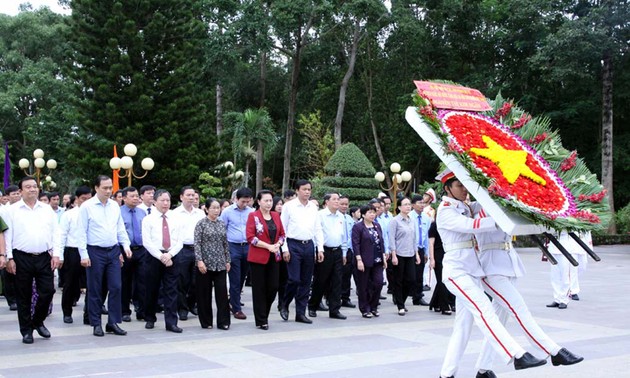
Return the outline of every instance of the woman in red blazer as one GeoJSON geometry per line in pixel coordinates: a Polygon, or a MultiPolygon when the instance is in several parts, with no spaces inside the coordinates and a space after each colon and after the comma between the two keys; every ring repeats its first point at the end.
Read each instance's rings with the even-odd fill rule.
{"type": "Polygon", "coordinates": [[[285,233],[278,213],[271,211],[273,200],[273,193],[268,190],[262,190],[257,194],[255,206],[257,210],[249,214],[246,226],[246,236],[250,245],[247,259],[250,264],[253,304],[253,309],[256,325],[259,329],[268,330],[268,316],[278,290],[279,280],[279,262],[281,258],[280,249],[285,240],[285,233]]]}

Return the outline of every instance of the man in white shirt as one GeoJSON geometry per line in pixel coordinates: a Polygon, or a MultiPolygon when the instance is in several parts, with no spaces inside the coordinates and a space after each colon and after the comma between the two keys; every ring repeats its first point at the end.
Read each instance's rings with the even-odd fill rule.
{"type": "Polygon", "coordinates": [[[78,234],[80,230],[78,226],[78,222],[79,208],[82,203],[91,198],[91,191],[89,187],[85,186],[81,186],[76,189],[75,196],[75,207],[62,213],[59,223],[59,250],[63,251],[63,259],[64,263],[60,271],[62,271],[64,276],[62,298],[61,303],[64,323],[73,323],[72,313],[74,304],[80,296],[81,260],[78,248],[80,237],[78,234]]]}
{"type": "Polygon", "coordinates": [[[318,220],[318,207],[309,201],[312,187],[309,181],[300,179],[296,182],[295,186],[297,193],[297,198],[285,204],[281,214],[281,218],[287,239],[287,248],[283,253],[283,259],[287,262],[288,280],[282,307],[280,313],[283,320],[288,320],[288,307],[292,300],[296,299],[296,314],[295,321],[308,324],[313,323],[305,314],[314,267],[315,249],[317,245],[317,261],[321,262],[324,258],[322,226],[318,220]]]}
{"type": "Polygon", "coordinates": [[[155,211],[154,204],[154,196],[156,189],[153,185],[143,185],[139,190],[141,202],[137,207],[145,211],[149,216],[154,209],[155,211]]]}
{"type": "Polygon", "coordinates": [[[177,312],[177,295],[178,273],[177,266],[180,252],[182,248],[181,220],[170,211],[171,199],[168,191],[161,189],[155,192],[155,204],[154,211],[143,219],[142,226],[142,238],[144,246],[150,255],[146,278],[145,329],[153,329],[156,321],[157,303],[161,284],[164,301],[164,315],[166,330],[176,333],[181,333],[182,329],[177,326],[178,319],[177,312]]]}
{"type": "Polygon", "coordinates": [[[196,298],[194,282],[196,263],[194,249],[194,231],[198,222],[205,217],[204,212],[194,206],[196,193],[194,189],[190,186],[184,186],[180,192],[180,197],[181,205],[173,210],[173,214],[178,217],[182,225],[182,239],[183,247],[178,255],[178,269],[179,273],[178,284],[178,313],[179,319],[184,321],[188,319],[188,311],[196,315],[196,298]]]}
{"type": "Polygon", "coordinates": [[[54,293],[54,270],[61,266],[60,253],[57,240],[59,235],[57,229],[58,225],[57,216],[48,205],[43,204],[37,200],[39,191],[36,180],[32,177],[24,177],[19,184],[22,200],[12,205],[6,213],[6,223],[9,229],[5,232],[6,252],[8,259],[7,272],[15,275],[17,307],[19,324],[23,343],[28,344],[33,343],[33,329],[42,337],[50,339],[51,335],[44,324],[54,293]],[[33,315],[31,315],[31,305],[33,280],[35,280],[38,296],[33,315]]]}
{"type": "Polygon", "coordinates": [[[81,265],[86,267],[88,292],[87,293],[87,304],[90,323],[94,327],[93,332],[94,336],[103,337],[104,333],[101,324],[101,310],[103,302],[102,285],[105,278],[107,283],[108,299],[108,321],[105,328],[106,332],[122,336],[127,333],[117,325],[122,322],[121,294],[122,290],[121,265],[123,260],[120,245],[127,257],[131,257],[130,241],[125,228],[118,203],[110,198],[113,186],[111,178],[99,174],[94,183],[95,196],[83,203],[79,210],[79,252],[81,256],[81,265]]]}
{"type": "Polygon", "coordinates": [[[322,261],[318,263],[317,272],[314,277],[312,293],[308,304],[310,317],[317,317],[317,309],[321,302],[324,294],[328,293],[327,298],[329,302],[329,318],[345,320],[346,316],[340,313],[341,301],[341,290],[342,268],[346,263],[346,254],[348,247],[348,241],[346,237],[345,215],[339,211],[339,195],[336,193],[329,193],[324,196],[324,208],[318,212],[318,220],[322,228],[324,257],[322,261]]]}

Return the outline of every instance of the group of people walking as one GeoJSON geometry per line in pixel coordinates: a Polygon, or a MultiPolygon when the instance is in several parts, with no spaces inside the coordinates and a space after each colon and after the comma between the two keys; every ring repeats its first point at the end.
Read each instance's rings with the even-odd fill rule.
{"type": "Polygon", "coordinates": [[[187,320],[190,313],[197,315],[202,328],[230,329],[231,318],[246,319],[240,295],[247,278],[251,279],[254,321],[257,329],[268,330],[270,312],[276,297],[281,318],[288,321],[291,303],[295,301],[295,322],[310,324],[324,310],[331,319],[346,320],[341,307],[356,308],[349,295],[353,277],[362,318],[377,318],[386,276],[400,317],[407,314],[406,300],[448,316],[456,310],[454,329],[440,376],[454,377],[474,321],[486,336],[477,377],[493,377],[492,360],[513,361],[517,370],[541,365],[546,362],[526,352],[502,326],[511,314],[535,347],[552,358],[554,366],[577,363],[583,359],[556,344],[539,328],[513,283],[524,270],[510,240],[478,204],[467,201],[467,191],[450,171],[439,176],[446,193],[436,213],[430,205],[437,200],[433,190],[411,198],[401,197],[396,201],[395,216],[388,211],[389,197],[375,199],[360,207],[349,207],[349,199],[336,193],[326,193],[322,209],[311,197],[312,184],[306,180],[296,181],[294,196],[277,197],[266,189],[254,195],[248,187],[236,190],[232,204],[226,206],[218,199],[208,197],[200,210],[196,191],[187,185],[180,190],[180,205],[173,210],[170,192],[150,186],[122,189],[122,206],[112,198],[112,179],[98,175],[92,188],[78,187],[73,207],[60,214],[38,200],[37,181],[27,176],[18,183],[22,198],[1,212],[0,267],[14,276],[18,316],[23,343],[33,343],[33,330],[46,339],[51,336],[44,323],[54,294],[53,271],[59,267],[63,280],[62,309],[65,323],[73,323],[72,310],[80,295],[82,266],[85,270],[86,295],[84,323],[91,324],[95,336],[127,334],[119,325],[131,321],[132,307],[147,329],[154,329],[158,312],[163,311],[166,331],[181,333],[178,320],[187,320]],[[423,276],[427,260],[438,281],[430,302],[424,300],[423,276]],[[101,319],[107,297],[107,321],[103,330],[101,319]],[[34,302],[32,296],[33,281],[38,295],[34,302]],[[216,322],[212,302],[214,295],[216,322]]]}

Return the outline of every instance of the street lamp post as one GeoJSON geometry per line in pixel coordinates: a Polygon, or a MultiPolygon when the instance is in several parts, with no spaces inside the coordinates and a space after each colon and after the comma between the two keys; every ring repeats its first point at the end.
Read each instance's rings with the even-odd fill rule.
{"type": "Polygon", "coordinates": [[[154,161],[150,157],[144,158],[141,162],[141,167],[145,170],[144,174],[136,174],[133,170],[133,158],[137,152],[137,147],[132,143],[125,145],[124,150],[125,155],[121,158],[115,157],[110,160],[109,165],[112,170],[124,169],[124,173],[118,176],[121,178],[128,178],[128,186],[132,186],[132,178],[142,179],[147,175],[149,171],[153,169],[155,165],[154,161]]]}
{"type": "Polygon", "coordinates": [[[401,167],[399,163],[395,162],[390,165],[390,170],[393,174],[392,179],[392,186],[388,187],[382,183],[385,181],[385,174],[382,172],[378,172],[374,175],[375,180],[379,182],[381,188],[385,191],[389,191],[392,199],[393,210],[395,211],[397,204],[397,195],[399,190],[405,190],[412,178],[411,172],[405,171],[399,174],[401,167]]]}
{"type": "MultiPolygon", "coordinates": [[[[36,149],[33,153],[34,160],[32,165],[36,168],[34,173],[29,170],[30,165],[30,161],[25,158],[19,160],[18,164],[20,168],[24,171],[26,175],[33,175],[36,179],[38,187],[40,186],[41,177],[43,168],[46,167],[49,169],[49,173],[57,167],[57,163],[54,159],[50,159],[47,161],[44,160],[44,151],[41,149],[36,149]]],[[[53,189],[57,185],[53,182],[51,177],[47,174],[46,180],[53,189]]]]}

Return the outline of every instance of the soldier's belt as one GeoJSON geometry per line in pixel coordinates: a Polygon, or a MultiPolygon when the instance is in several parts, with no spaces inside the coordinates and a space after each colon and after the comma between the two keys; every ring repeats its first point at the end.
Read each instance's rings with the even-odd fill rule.
{"type": "Polygon", "coordinates": [[[495,250],[503,250],[507,251],[511,249],[512,247],[512,243],[510,242],[506,242],[502,243],[493,243],[485,244],[481,246],[480,251],[495,250]]]}
{"type": "Polygon", "coordinates": [[[462,242],[455,243],[443,244],[444,250],[445,253],[456,250],[473,248],[477,245],[476,244],[475,240],[471,240],[462,242]]]}

